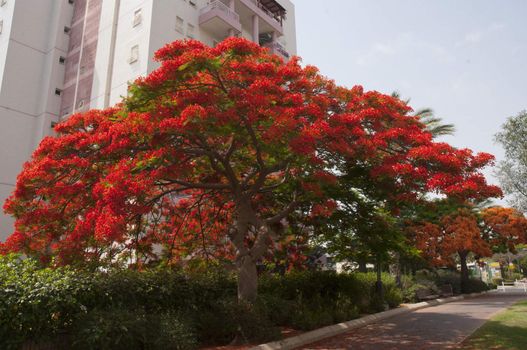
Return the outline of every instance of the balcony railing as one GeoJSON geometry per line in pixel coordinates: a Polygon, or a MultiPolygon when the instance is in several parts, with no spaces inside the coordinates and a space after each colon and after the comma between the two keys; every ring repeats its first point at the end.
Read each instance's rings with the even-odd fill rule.
{"type": "Polygon", "coordinates": [[[259,8],[267,15],[272,19],[275,20],[278,24],[282,25],[282,20],[275,14],[270,11],[261,4],[259,0],[249,0],[253,3],[259,8]]]}
{"type": "Polygon", "coordinates": [[[219,0],[213,0],[205,7],[201,9],[200,8],[199,14],[202,15],[212,10],[218,9],[231,19],[237,22],[241,21],[240,20],[239,15],[222,2],[219,0]]]}
{"type": "Polygon", "coordinates": [[[270,43],[264,44],[264,47],[266,47],[270,49],[273,54],[276,54],[280,56],[286,60],[289,60],[290,56],[290,55],[284,47],[283,45],[278,42],[274,42],[270,43]]]}

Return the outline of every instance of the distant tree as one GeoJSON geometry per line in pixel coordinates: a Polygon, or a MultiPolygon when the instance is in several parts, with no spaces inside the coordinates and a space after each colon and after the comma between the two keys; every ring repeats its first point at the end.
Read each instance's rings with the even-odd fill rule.
{"type": "Polygon", "coordinates": [[[515,209],[496,206],[482,210],[481,215],[485,235],[492,247],[494,252],[505,252],[507,251],[516,253],[516,248],[518,244],[527,243],[527,220],[523,214],[515,209]]]}
{"type": "Polygon", "coordinates": [[[505,159],[499,163],[497,174],[504,192],[510,196],[510,205],[526,213],[527,209],[527,111],[525,110],[512,117],[508,118],[506,122],[502,125],[502,130],[496,134],[495,139],[501,144],[505,151],[505,159]]]}
{"type": "Polygon", "coordinates": [[[517,245],[525,242],[527,229],[527,219],[519,212],[510,208],[495,207],[487,208],[480,211],[478,207],[467,203],[461,204],[455,201],[443,201],[432,202],[421,214],[420,221],[409,225],[408,229],[416,247],[434,265],[450,265],[454,266],[458,261],[461,267],[461,287],[465,292],[469,276],[467,264],[467,259],[472,252],[476,259],[488,257],[497,252],[515,252],[517,245]]]}

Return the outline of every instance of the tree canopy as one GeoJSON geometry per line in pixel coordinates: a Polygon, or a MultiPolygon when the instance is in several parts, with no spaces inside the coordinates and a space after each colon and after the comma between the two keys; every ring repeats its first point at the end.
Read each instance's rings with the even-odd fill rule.
{"type": "Polygon", "coordinates": [[[497,174],[501,185],[505,193],[510,196],[510,204],[519,210],[523,211],[527,211],[527,187],[525,179],[527,179],[527,111],[524,110],[513,117],[508,118],[506,122],[504,123],[500,132],[496,134],[496,140],[501,144],[505,151],[505,159],[499,163],[497,174]]]}
{"type": "Polygon", "coordinates": [[[256,263],[290,232],[295,221],[309,225],[317,218],[329,217],[337,210],[354,216],[364,197],[372,198],[383,211],[396,211],[399,203],[415,201],[422,194],[431,192],[454,197],[478,200],[500,195],[499,189],[486,183],[481,169],[492,162],[493,157],[485,153],[473,154],[469,149],[457,149],[445,143],[435,142],[428,128],[404,101],[375,91],[365,92],[362,87],[345,88],[324,77],[312,66],[302,67],[297,57],[285,63],[266,49],[242,38],[228,38],[213,49],[195,40],[176,41],[159,50],[155,56],[161,66],[146,77],[137,79],[130,87],[128,97],[115,107],[76,114],[56,126],[57,135],[44,139],[18,178],[15,192],[5,205],[5,210],[16,218],[16,229],[3,246],[4,251],[20,251],[49,263],[101,266],[121,262],[138,266],[154,259],[163,259],[170,262],[207,256],[234,262],[239,274],[239,297],[251,301],[256,296],[256,263]]]}

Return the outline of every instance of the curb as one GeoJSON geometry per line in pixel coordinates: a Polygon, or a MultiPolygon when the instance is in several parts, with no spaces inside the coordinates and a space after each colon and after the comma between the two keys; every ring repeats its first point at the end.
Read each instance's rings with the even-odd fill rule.
{"type": "Polygon", "coordinates": [[[486,294],[493,291],[487,291],[479,293],[474,293],[452,297],[436,299],[429,301],[412,304],[403,304],[398,308],[366,316],[349,321],[321,328],[301,334],[301,335],[288,338],[281,340],[259,345],[251,348],[248,350],[287,350],[292,349],[328,338],[347,332],[351,330],[365,326],[391,317],[408,313],[421,309],[474,297],[486,294]]]}

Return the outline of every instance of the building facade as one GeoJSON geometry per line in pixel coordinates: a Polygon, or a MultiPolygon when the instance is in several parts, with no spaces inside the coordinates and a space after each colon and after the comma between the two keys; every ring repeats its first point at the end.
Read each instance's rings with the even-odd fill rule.
{"type": "MultiPolygon", "coordinates": [[[[296,53],[296,40],[294,6],[289,0],[0,0],[0,120],[4,123],[0,130],[0,204],[14,191],[17,175],[43,137],[52,135],[52,126],[77,111],[112,106],[126,95],[129,82],[154,70],[158,65],[153,59],[154,52],[167,43],[180,39],[193,38],[212,46],[229,36],[241,36],[258,43],[286,59],[296,53]]],[[[0,240],[4,240],[12,231],[13,220],[2,213],[0,217],[0,240]]]]}

